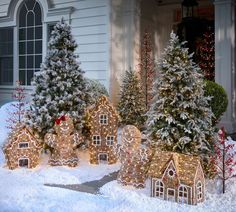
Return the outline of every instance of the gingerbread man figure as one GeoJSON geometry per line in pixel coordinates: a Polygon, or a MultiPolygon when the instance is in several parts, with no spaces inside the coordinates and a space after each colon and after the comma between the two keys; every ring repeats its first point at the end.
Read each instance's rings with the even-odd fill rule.
{"type": "Polygon", "coordinates": [[[143,188],[145,185],[146,174],[149,162],[151,158],[151,150],[145,146],[141,146],[141,135],[140,131],[134,126],[132,125],[128,125],[123,128],[121,136],[121,144],[118,152],[121,163],[121,167],[117,178],[118,182],[122,184],[123,185],[131,185],[137,188],[143,188]]]}
{"type": "Polygon", "coordinates": [[[79,161],[75,150],[76,147],[80,142],[79,134],[76,132],[74,132],[74,127],[72,119],[68,116],[62,116],[56,120],[55,123],[54,128],[56,133],[55,134],[51,133],[47,133],[45,136],[45,143],[49,145],[49,146],[53,148],[53,151],[49,160],[49,164],[55,166],[65,165],[68,166],[73,167],[77,166],[79,161]]]}

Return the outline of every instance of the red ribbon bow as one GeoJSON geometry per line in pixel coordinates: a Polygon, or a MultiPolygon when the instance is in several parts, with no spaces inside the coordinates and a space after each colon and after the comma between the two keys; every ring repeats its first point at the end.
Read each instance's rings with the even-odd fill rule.
{"type": "Polygon", "coordinates": [[[55,123],[58,125],[60,125],[61,121],[65,121],[66,119],[65,115],[61,116],[61,117],[56,119],[55,123]]]}

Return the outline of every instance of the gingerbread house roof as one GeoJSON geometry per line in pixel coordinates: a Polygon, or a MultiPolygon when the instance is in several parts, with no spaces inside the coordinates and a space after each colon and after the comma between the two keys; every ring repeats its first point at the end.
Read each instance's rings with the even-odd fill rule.
{"type": "Polygon", "coordinates": [[[149,176],[157,178],[162,178],[167,167],[171,160],[172,161],[173,161],[176,171],[178,178],[182,184],[188,185],[190,186],[194,184],[194,180],[198,167],[201,166],[199,157],[195,156],[176,153],[172,152],[168,152],[158,151],[153,157],[151,163],[148,173],[148,177],[149,176]]]}
{"type": "Polygon", "coordinates": [[[16,126],[9,135],[8,137],[8,141],[6,142],[4,146],[4,150],[12,148],[14,144],[20,141],[21,140],[16,137],[19,137],[24,134],[28,135],[31,139],[30,139],[32,143],[33,143],[36,148],[41,148],[42,146],[42,141],[35,135],[34,134],[28,127],[22,124],[17,124],[16,126]]]}
{"type": "Polygon", "coordinates": [[[107,96],[103,95],[102,95],[95,104],[95,105],[92,106],[87,109],[88,113],[89,111],[90,117],[91,117],[95,116],[99,110],[103,107],[106,107],[108,111],[110,111],[117,120],[119,120],[119,115],[117,111],[110,101],[108,100],[107,96]]]}

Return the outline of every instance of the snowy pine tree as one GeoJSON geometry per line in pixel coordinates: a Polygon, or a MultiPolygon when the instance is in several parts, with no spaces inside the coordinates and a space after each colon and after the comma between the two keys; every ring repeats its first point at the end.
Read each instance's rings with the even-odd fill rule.
{"type": "Polygon", "coordinates": [[[52,130],[55,120],[62,115],[69,114],[72,118],[77,129],[82,129],[82,120],[85,110],[88,94],[83,74],[84,73],[80,68],[76,55],[74,52],[77,47],[76,43],[72,36],[70,27],[62,18],[61,22],[56,24],[51,34],[51,37],[49,42],[47,55],[43,64],[42,64],[40,72],[35,74],[33,85],[35,85],[35,90],[33,94],[31,109],[29,114],[29,125],[35,129],[43,136],[48,130],[52,130]]]}
{"type": "Polygon", "coordinates": [[[139,128],[144,124],[145,120],[145,116],[144,116],[146,108],[145,103],[144,93],[143,93],[140,82],[136,74],[131,70],[127,71],[126,71],[122,84],[120,94],[120,100],[118,104],[118,111],[120,115],[122,120],[121,123],[126,125],[131,124],[129,125],[134,125],[139,128]]]}
{"type": "Polygon", "coordinates": [[[213,115],[208,103],[208,97],[204,97],[204,87],[203,76],[200,69],[192,60],[192,54],[188,54],[188,49],[183,47],[184,43],[180,43],[178,37],[172,32],[170,36],[170,42],[168,46],[165,50],[163,56],[158,65],[158,76],[154,84],[153,90],[154,94],[153,102],[148,112],[147,129],[149,135],[152,139],[152,144],[154,148],[158,146],[165,150],[185,153],[189,153],[204,156],[202,157],[207,159],[213,144],[212,143],[214,132],[212,126],[212,119],[213,115]]]}

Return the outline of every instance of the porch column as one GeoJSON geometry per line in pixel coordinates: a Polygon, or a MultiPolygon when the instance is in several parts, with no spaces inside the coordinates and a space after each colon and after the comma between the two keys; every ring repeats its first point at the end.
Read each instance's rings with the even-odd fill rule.
{"type": "Polygon", "coordinates": [[[132,69],[134,70],[139,65],[140,49],[140,0],[110,0],[110,5],[111,9],[110,20],[111,24],[110,28],[111,32],[110,47],[110,87],[109,89],[112,102],[116,105],[118,101],[120,87],[122,80],[122,78],[126,70],[132,69]]]}
{"type": "Polygon", "coordinates": [[[216,82],[223,86],[227,93],[228,97],[228,107],[226,112],[222,118],[220,124],[221,125],[225,126],[225,127],[229,133],[236,132],[236,98],[235,94],[236,90],[235,60],[235,0],[214,0],[215,8],[215,78],[216,82]]]}

